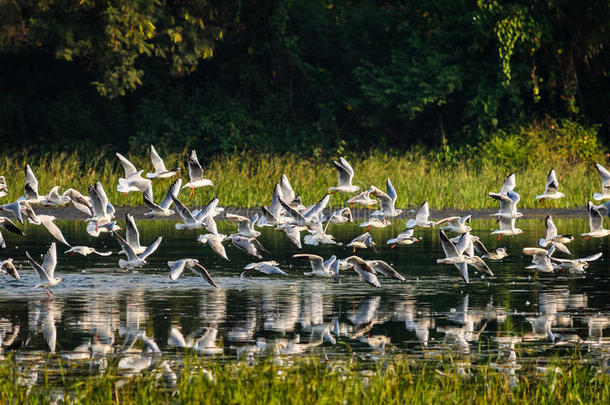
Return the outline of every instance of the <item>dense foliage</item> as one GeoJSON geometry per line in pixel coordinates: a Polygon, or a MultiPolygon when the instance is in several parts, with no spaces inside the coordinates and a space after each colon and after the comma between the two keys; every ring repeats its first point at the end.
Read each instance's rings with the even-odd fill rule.
{"type": "Polygon", "coordinates": [[[493,139],[519,125],[545,121],[547,116],[581,122],[587,126],[599,124],[602,137],[607,134],[610,116],[610,83],[608,68],[610,60],[610,4],[604,0],[466,1],[462,0],[400,1],[357,0],[334,2],[327,0],[222,1],[210,0],[1,0],[0,9],[0,136],[16,147],[89,151],[143,148],[149,141],[175,151],[191,145],[204,154],[241,150],[289,150],[317,154],[344,148],[355,150],[389,147],[460,145],[493,139]]]}

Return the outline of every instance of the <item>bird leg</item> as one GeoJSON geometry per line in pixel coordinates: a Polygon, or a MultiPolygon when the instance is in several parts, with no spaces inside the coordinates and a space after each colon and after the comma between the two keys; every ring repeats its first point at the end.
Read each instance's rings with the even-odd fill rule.
{"type": "Polygon", "coordinates": [[[194,188],[191,188],[190,194],[189,197],[193,197],[194,193],[194,188]]]}
{"type": "Polygon", "coordinates": [[[391,246],[392,249],[396,247],[398,245],[396,243],[391,246]]]}
{"type": "Polygon", "coordinates": [[[501,234],[497,237],[497,241],[501,240],[502,236],[501,234]]]}
{"type": "Polygon", "coordinates": [[[49,297],[51,297],[52,292],[46,287],[44,287],[44,290],[49,297]]]}
{"type": "Polygon", "coordinates": [[[353,249],[353,253],[357,252],[356,251],[356,247],[354,245],[353,249]]]}

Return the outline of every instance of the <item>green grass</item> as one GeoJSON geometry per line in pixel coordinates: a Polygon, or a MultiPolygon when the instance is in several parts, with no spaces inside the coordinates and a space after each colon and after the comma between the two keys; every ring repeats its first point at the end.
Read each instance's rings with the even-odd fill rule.
{"type": "MultiPolygon", "coordinates": [[[[475,157],[450,157],[450,163],[439,163],[436,152],[425,153],[418,150],[399,153],[374,151],[366,154],[346,154],[356,172],[355,183],[363,189],[375,185],[384,190],[386,178],[390,177],[398,193],[397,207],[414,207],[427,200],[432,208],[478,209],[498,206],[486,193],[499,190],[507,174],[514,170],[517,177],[517,190],[521,195],[520,208],[546,207],[567,208],[584,206],[594,193],[601,190],[601,182],[592,162],[572,161],[543,157],[536,163],[528,164],[522,168],[508,168],[489,164],[475,157]],[[544,205],[534,200],[534,196],[543,192],[547,173],[551,166],[555,168],[560,184],[560,190],[566,194],[565,198],[544,205]]],[[[331,158],[309,159],[292,155],[236,153],[200,160],[205,168],[205,175],[214,182],[214,186],[196,190],[195,196],[190,198],[186,189],[179,197],[189,205],[202,205],[215,196],[219,196],[222,206],[256,207],[269,204],[273,187],[283,173],[287,174],[296,192],[301,195],[308,205],[324,196],[329,186],[336,184],[336,171],[332,165],[331,158]]],[[[60,185],[60,191],[71,186],[86,194],[86,186],[98,180],[104,185],[111,201],[116,205],[142,205],[139,192],[123,196],[115,190],[123,171],[117,158],[91,160],[76,153],[69,154],[47,155],[31,160],[26,154],[0,157],[0,174],[6,177],[10,193],[3,201],[12,201],[23,194],[25,161],[30,164],[39,180],[39,192],[46,193],[55,185],[60,185]]],[[[147,154],[126,154],[138,169],[153,170],[147,154]]],[[[155,197],[157,201],[164,196],[172,180],[164,179],[154,181],[155,197]]],[[[182,165],[183,154],[164,155],[167,166],[182,165]]],[[[350,197],[338,193],[330,199],[333,206],[342,204],[350,197]]],[[[182,175],[187,176],[183,168],[182,175]]]]}
{"type": "Polygon", "coordinates": [[[464,372],[451,363],[419,366],[407,357],[397,355],[385,358],[370,370],[365,365],[347,357],[339,360],[324,361],[314,357],[284,358],[280,361],[256,361],[252,364],[240,361],[221,363],[208,359],[187,356],[183,368],[173,367],[178,377],[173,386],[165,378],[161,367],[132,376],[120,375],[113,364],[103,375],[88,376],[89,369],[75,364],[64,364],[61,369],[64,376],[49,379],[45,376],[39,377],[39,385],[27,388],[21,384],[14,357],[10,356],[0,364],[0,403],[43,403],[61,394],[67,403],[111,403],[134,404],[173,403],[315,404],[358,403],[467,403],[490,404],[519,403],[608,403],[610,399],[610,374],[597,371],[593,365],[583,364],[575,359],[562,362],[555,360],[546,374],[533,367],[519,370],[516,377],[489,365],[467,367],[464,372]],[[86,374],[77,378],[64,377],[75,369],[86,374]]]}

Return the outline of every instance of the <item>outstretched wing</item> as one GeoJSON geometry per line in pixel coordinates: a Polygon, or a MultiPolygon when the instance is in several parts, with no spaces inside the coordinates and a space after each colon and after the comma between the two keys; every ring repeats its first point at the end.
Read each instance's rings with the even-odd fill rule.
{"type": "Polygon", "coordinates": [[[146,248],[146,250],[138,257],[142,260],[144,260],[149,256],[156,251],[160,244],[162,240],[162,236],[158,236],[156,240],[146,248]]]}
{"type": "Polygon", "coordinates": [[[137,174],[137,171],[134,165],[126,158],[121,154],[117,152],[116,155],[119,159],[124,169],[125,173],[125,177],[126,179],[133,175],[137,174]]]}
{"type": "Polygon", "coordinates": [[[187,163],[188,167],[189,177],[191,181],[203,180],[203,170],[198,160],[197,155],[195,150],[192,150],[191,154],[188,159],[187,163]]]}

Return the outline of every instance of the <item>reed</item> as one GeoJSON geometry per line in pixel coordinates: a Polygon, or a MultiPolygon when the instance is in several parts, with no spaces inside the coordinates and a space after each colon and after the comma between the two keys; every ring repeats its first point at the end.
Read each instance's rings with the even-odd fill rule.
{"type": "MultiPolygon", "coordinates": [[[[472,154],[450,157],[448,162],[438,161],[438,151],[425,152],[416,148],[407,152],[387,152],[377,151],[345,154],[356,171],[354,182],[363,190],[373,184],[385,191],[386,178],[390,178],[398,193],[397,207],[416,207],[424,201],[429,201],[431,209],[479,209],[495,207],[498,203],[486,196],[489,191],[499,191],[506,176],[514,171],[517,177],[516,191],[521,195],[520,208],[548,207],[569,208],[585,206],[593,193],[601,191],[601,181],[592,161],[584,161],[541,156],[537,161],[520,167],[507,167],[493,164],[472,154]],[[566,194],[565,198],[549,202],[537,202],[534,197],[543,192],[547,173],[551,168],[555,168],[560,184],[560,190],[566,194]]],[[[236,207],[256,207],[269,204],[274,185],[285,172],[293,187],[306,204],[312,204],[324,196],[329,186],[336,184],[336,171],[330,160],[336,156],[325,158],[306,158],[291,154],[254,154],[243,151],[200,159],[206,176],[214,182],[214,186],[196,190],[192,199],[186,189],[179,196],[187,205],[203,205],[215,196],[219,197],[222,205],[236,207]]],[[[0,175],[5,175],[10,194],[3,201],[13,201],[23,194],[25,162],[29,163],[39,180],[39,193],[45,194],[55,185],[60,186],[60,191],[72,187],[86,194],[87,185],[99,180],[104,186],[111,202],[118,206],[132,206],[143,205],[140,193],[130,193],[125,196],[116,191],[118,180],[124,173],[117,158],[91,158],[74,153],[48,154],[32,158],[26,153],[0,157],[0,175]]],[[[189,178],[183,164],[185,153],[163,154],[167,167],[181,166],[181,176],[189,178]]],[[[138,169],[153,170],[147,153],[126,155],[138,169]]],[[[162,199],[173,179],[160,179],[153,182],[155,201],[162,199]]],[[[350,196],[338,194],[331,198],[331,206],[343,206],[350,196]]],[[[598,162],[605,164],[603,158],[598,162]]]]}

